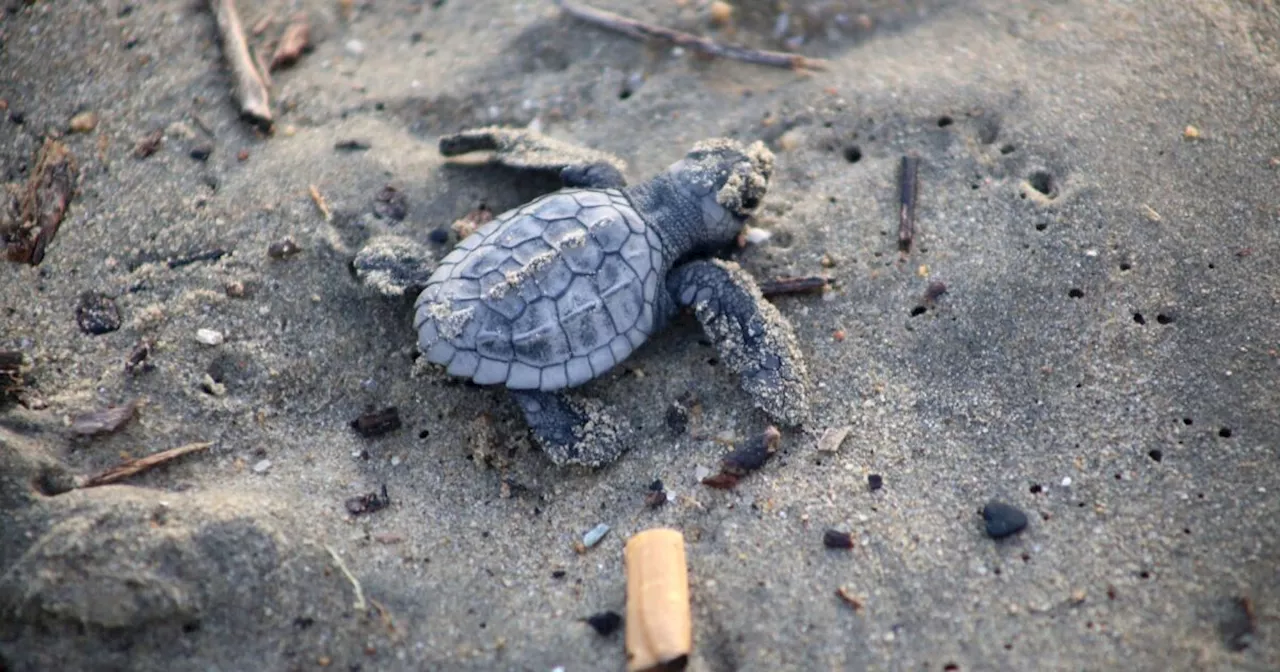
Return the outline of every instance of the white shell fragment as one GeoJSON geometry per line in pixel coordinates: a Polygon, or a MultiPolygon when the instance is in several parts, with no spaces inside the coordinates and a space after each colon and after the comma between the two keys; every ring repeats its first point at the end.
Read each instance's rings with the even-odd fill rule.
{"type": "Polygon", "coordinates": [[[252,469],[255,473],[262,474],[266,473],[270,469],[272,465],[271,460],[263,459],[255,464],[252,469]]]}
{"type": "Polygon", "coordinates": [[[202,328],[197,330],[196,335],[196,340],[204,345],[215,346],[222,344],[225,339],[223,334],[219,331],[211,329],[202,328]]]}
{"type": "Polygon", "coordinates": [[[601,523],[586,533],[583,538],[583,545],[588,548],[592,547],[600,542],[610,529],[607,524],[601,523]]]}
{"type": "Polygon", "coordinates": [[[772,232],[765,229],[747,226],[744,230],[744,238],[747,243],[755,245],[761,244],[769,240],[772,236],[772,232]]]}
{"type": "Polygon", "coordinates": [[[841,445],[853,428],[850,426],[840,426],[826,429],[818,441],[817,450],[824,453],[833,453],[838,451],[841,445]]]}

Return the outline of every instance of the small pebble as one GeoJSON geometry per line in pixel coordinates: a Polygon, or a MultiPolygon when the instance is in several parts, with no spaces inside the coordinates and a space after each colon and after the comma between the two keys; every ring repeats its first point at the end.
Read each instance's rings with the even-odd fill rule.
{"type": "Polygon", "coordinates": [[[712,473],[710,468],[703,466],[699,465],[695,470],[694,476],[696,481],[701,482],[706,478],[712,473]]]}
{"type": "Polygon", "coordinates": [[[408,208],[407,197],[401,192],[391,186],[386,186],[379,192],[375,198],[373,209],[375,215],[380,218],[401,221],[407,216],[408,208]]]}
{"type": "Polygon", "coordinates": [[[734,8],[731,4],[722,0],[716,0],[710,4],[710,16],[713,23],[719,26],[727,25],[731,21],[734,8]]]}
{"type": "Polygon", "coordinates": [[[268,248],[267,253],[270,258],[279,260],[294,256],[302,250],[290,237],[283,240],[272,244],[268,248]]]}
{"type": "Polygon", "coordinates": [[[870,491],[879,491],[883,486],[883,479],[881,475],[877,474],[870,474],[868,477],[868,484],[870,491]]]}
{"type": "Polygon", "coordinates": [[[590,548],[599,543],[611,528],[607,524],[601,523],[595,527],[584,535],[582,542],[585,547],[590,548]]]}
{"type": "Polygon", "coordinates": [[[266,473],[271,468],[272,464],[271,460],[263,459],[255,464],[252,469],[255,473],[262,474],[266,473]]]}
{"type": "Polygon", "coordinates": [[[1191,125],[1187,125],[1184,130],[1184,138],[1188,140],[1193,140],[1201,138],[1201,133],[1197,127],[1191,125]]]}
{"type": "Polygon", "coordinates": [[[101,335],[118,330],[121,325],[121,318],[113,298],[99,292],[88,291],[81,294],[75,313],[77,324],[81,331],[90,335],[101,335]]]}
{"type": "Polygon", "coordinates": [[[985,523],[987,534],[993,538],[998,539],[1010,536],[1023,530],[1029,524],[1025,513],[1016,507],[998,501],[992,500],[985,505],[982,512],[985,523]]]}
{"type": "Polygon", "coordinates": [[[246,149],[242,149],[237,152],[237,160],[242,162],[247,160],[250,155],[249,151],[246,149]]]}
{"type": "Polygon", "coordinates": [[[753,227],[747,227],[745,231],[745,239],[748,244],[760,244],[769,240],[772,236],[772,232],[765,229],[753,227]]]}
{"type": "Polygon", "coordinates": [[[196,335],[196,340],[204,345],[215,346],[222,344],[225,339],[223,333],[212,329],[202,328],[197,330],[196,335]]]}
{"type": "Polygon", "coordinates": [[[355,39],[351,39],[346,42],[344,46],[346,51],[351,55],[356,56],[362,55],[365,51],[365,45],[361,40],[355,39]]]}
{"type": "Polygon", "coordinates": [[[98,116],[96,112],[88,111],[83,111],[73,116],[69,122],[69,131],[76,133],[87,133],[93,131],[96,127],[98,123],[98,116]]]}
{"type": "Polygon", "coordinates": [[[622,622],[622,617],[614,611],[605,611],[593,615],[583,620],[589,625],[601,636],[608,636],[617,630],[622,622]]]}
{"type": "Polygon", "coordinates": [[[854,543],[852,537],[849,533],[843,532],[833,529],[827,529],[823,535],[823,544],[826,548],[837,549],[850,549],[854,547],[854,543]]]}
{"type": "Polygon", "coordinates": [[[202,162],[208,160],[215,148],[210,144],[201,144],[192,148],[189,153],[191,158],[202,162]]]}

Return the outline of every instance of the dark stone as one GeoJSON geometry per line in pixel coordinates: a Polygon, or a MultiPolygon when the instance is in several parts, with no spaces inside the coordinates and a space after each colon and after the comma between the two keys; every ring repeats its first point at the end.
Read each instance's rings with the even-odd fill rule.
{"type": "Polygon", "coordinates": [[[883,486],[883,479],[881,475],[877,474],[870,474],[868,477],[868,484],[870,491],[879,491],[883,486]]]}
{"type": "Polygon", "coordinates": [[[990,537],[998,539],[1010,536],[1023,530],[1028,524],[1027,516],[1023,511],[1011,505],[993,500],[985,505],[982,511],[987,533],[990,537]]]}
{"type": "Polygon", "coordinates": [[[385,186],[375,198],[373,209],[375,215],[380,218],[400,221],[404,220],[408,211],[408,203],[407,198],[404,194],[393,187],[385,186]]]}
{"type": "Polygon", "coordinates": [[[823,545],[828,548],[837,549],[848,549],[853,548],[854,544],[852,536],[848,533],[832,529],[827,529],[823,535],[823,545]]]}
{"type": "Polygon", "coordinates": [[[101,335],[118,330],[121,325],[121,318],[113,298],[99,292],[87,291],[81,295],[76,311],[76,322],[82,332],[92,335],[101,335]]]}
{"type": "Polygon", "coordinates": [[[200,144],[190,150],[190,157],[201,162],[208,160],[215,148],[210,144],[200,144]]]}
{"type": "Polygon", "coordinates": [[[441,227],[431,231],[428,237],[431,242],[438,245],[442,245],[448,242],[449,236],[449,231],[447,228],[441,227]]]}
{"type": "Polygon", "coordinates": [[[617,630],[622,622],[622,617],[614,611],[606,611],[592,615],[584,620],[601,636],[608,636],[617,630]]]}

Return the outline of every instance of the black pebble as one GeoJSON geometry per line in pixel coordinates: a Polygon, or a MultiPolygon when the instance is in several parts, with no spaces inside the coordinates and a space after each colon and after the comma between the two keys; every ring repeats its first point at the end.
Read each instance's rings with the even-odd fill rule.
{"type": "Polygon", "coordinates": [[[1007,537],[1021,531],[1027,526],[1028,520],[1026,514],[1014,506],[993,500],[985,505],[982,512],[988,535],[997,539],[1007,537]]]}
{"type": "Polygon", "coordinates": [[[402,424],[397,407],[389,407],[381,410],[370,410],[349,423],[358,434],[366,438],[378,437],[400,428],[402,424]]]}
{"type": "Polygon", "coordinates": [[[383,219],[388,219],[401,222],[407,216],[408,208],[407,196],[393,187],[387,185],[379,192],[375,198],[373,209],[376,216],[383,219]]]}
{"type": "Polygon", "coordinates": [[[606,611],[592,615],[584,620],[601,636],[607,636],[616,631],[622,622],[622,617],[614,611],[606,611]]]}
{"type": "Polygon", "coordinates": [[[335,150],[344,152],[363,151],[370,149],[371,145],[367,142],[354,139],[336,142],[334,146],[335,150]]]}
{"type": "Polygon", "coordinates": [[[207,161],[214,150],[213,146],[209,144],[201,144],[191,149],[189,155],[194,159],[200,161],[207,161]]]}
{"type": "Polygon", "coordinates": [[[853,548],[854,544],[851,534],[831,529],[824,531],[823,540],[824,547],[831,548],[848,549],[853,548]]]}
{"type": "Polygon", "coordinates": [[[16,125],[21,125],[25,123],[25,116],[23,112],[15,110],[11,110],[9,113],[9,118],[12,123],[16,125]]]}
{"type": "Polygon", "coordinates": [[[883,486],[883,479],[881,475],[877,474],[870,474],[868,477],[868,481],[869,489],[874,492],[882,488],[883,486]]]}
{"type": "Polygon", "coordinates": [[[448,229],[441,227],[431,231],[429,235],[429,239],[433,244],[443,245],[448,241],[449,235],[448,229]]]}
{"type": "Polygon", "coordinates": [[[76,322],[82,332],[92,335],[100,335],[115,331],[121,327],[121,319],[113,298],[98,292],[89,291],[81,294],[76,311],[76,322]]]}
{"type": "Polygon", "coordinates": [[[648,489],[653,492],[660,492],[664,491],[664,483],[659,479],[655,479],[648,487],[648,489]]]}

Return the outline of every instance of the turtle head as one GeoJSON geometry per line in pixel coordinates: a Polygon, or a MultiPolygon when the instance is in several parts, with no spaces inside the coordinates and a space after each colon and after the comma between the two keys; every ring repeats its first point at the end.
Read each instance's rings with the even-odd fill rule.
{"type": "Polygon", "coordinates": [[[773,168],[773,155],[760,141],[746,147],[735,141],[727,139],[715,139],[697,143],[685,157],[668,168],[667,175],[677,190],[696,203],[700,207],[703,229],[697,237],[704,244],[726,244],[736,238],[746,221],[758,208],[765,194],[773,168]]]}

